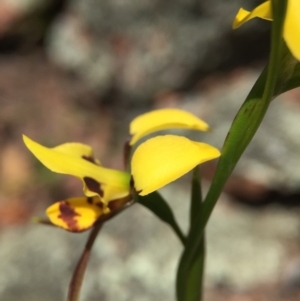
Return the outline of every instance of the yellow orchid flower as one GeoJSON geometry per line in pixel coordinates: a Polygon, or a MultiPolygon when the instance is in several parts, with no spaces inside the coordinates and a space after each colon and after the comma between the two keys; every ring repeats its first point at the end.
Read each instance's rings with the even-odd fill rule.
{"type": "MultiPolygon", "coordinates": [[[[300,0],[288,0],[283,32],[283,36],[286,43],[294,57],[298,60],[300,60],[300,20],[299,16],[300,12],[300,0]]],[[[235,29],[242,25],[246,22],[253,18],[257,17],[268,20],[272,20],[272,12],[271,1],[266,1],[260,5],[250,12],[241,8],[235,18],[233,24],[233,29],[235,29]]]]}
{"type": "Polygon", "coordinates": [[[140,115],[133,120],[130,124],[130,133],[132,136],[130,143],[130,145],[135,144],[138,140],[147,135],[155,132],[167,129],[177,128],[198,130],[203,131],[209,131],[209,125],[194,115],[188,112],[179,109],[169,108],[166,109],[162,109],[156,110],[140,115]]]}
{"type": "MultiPolygon", "coordinates": [[[[23,138],[25,145],[45,166],[54,172],[75,176],[83,182],[84,197],[77,197],[63,200],[54,204],[47,209],[46,213],[53,224],[72,232],[82,232],[92,227],[96,222],[105,220],[123,208],[125,204],[130,202],[132,198],[131,192],[133,188],[139,195],[146,195],[172,182],[203,162],[219,157],[220,153],[217,149],[207,144],[193,141],[183,137],[172,135],[165,135],[152,138],[139,145],[133,155],[131,162],[131,173],[101,167],[100,161],[95,159],[92,148],[86,145],[78,143],[67,143],[51,148],[43,146],[25,136],[23,138]]],[[[134,132],[133,143],[149,133],[159,130],[172,127],[190,128],[200,130],[208,130],[208,125],[190,113],[173,109],[165,109],[146,114],[134,120],[132,127],[134,132]],[[151,116],[161,118],[153,122],[151,116]],[[166,118],[162,118],[165,113],[166,118]]]]}
{"type": "Polygon", "coordinates": [[[47,148],[37,143],[23,135],[24,142],[27,147],[46,167],[55,172],[74,176],[80,179],[83,183],[83,190],[86,197],[73,198],[58,202],[48,208],[46,212],[51,222],[56,225],[72,232],[79,232],[89,229],[100,217],[109,215],[112,204],[119,200],[128,199],[130,187],[130,174],[121,171],[105,168],[101,166],[99,161],[94,158],[92,147],[78,143],[66,143],[53,148],[47,148]]]}

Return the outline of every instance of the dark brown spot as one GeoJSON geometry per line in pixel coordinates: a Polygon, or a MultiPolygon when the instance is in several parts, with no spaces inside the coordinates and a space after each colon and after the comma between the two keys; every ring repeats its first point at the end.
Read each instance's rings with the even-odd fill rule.
{"type": "Polygon", "coordinates": [[[100,202],[99,202],[95,204],[98,208],[103,209],[104,208],[104,204],[100,202]]]}
{"type": "Polygon", "coordinates": [[[67,225],[69,230],[73,232],[78,232],[82,230],[80,229],[79,228],[77,222],[75,218],[76,216],[80,216],[80,214],[76,213],[74,209],[75,208],[72,208],[68,202],[64,201],[61,201],[59,205],[60,215],[58,215],[58,218],[62,219],[67,225]]]}
{"type": "Polygon", "coordinates": [[[87,156],[83,155],[82,158],[94,164],[98,165],[96,161],[93,157],[89,156],[87,156]]]}
{"type": "Polygon", "coordinates": [[[89,190],[98,194],[102,197],[104,196],[104,192],[101,188],[101,184],[92,178],[88,177],[84,177],[83,179],[86,185],[89,190]]]}
{"type": "Polygon", "coordinates": [[[124,145],[123,150],[124,167],[126,168],[126,166],[127,166],[130,159],[131,150],[131,146],[129,142],[130,142],[131,138],[132,137],[128,138],[124,145]]]}
{"type": "Polygon", "coordinates": [[[130,181],[130,187],[133,188],[134,188],[134,181],[133,176],[131,176],[130,181]]]}
{"type": "Polygon", "coordinates": [[[87,203],[91,205],[95,204],[93,202],[93,198],[92,197],[88,197],[87,199],[87,203]]]}

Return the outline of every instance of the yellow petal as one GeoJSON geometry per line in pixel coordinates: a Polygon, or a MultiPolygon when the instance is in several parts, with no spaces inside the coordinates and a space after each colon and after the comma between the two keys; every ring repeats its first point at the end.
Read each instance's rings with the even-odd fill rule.
{"type": "Polygon", "coordinates": [[[94,158],[94,154],[93,149],[89,146],[84,144],[78,143],[67,143],[59,145],[53,148],[52,149],[67,155],[85,159],[93,163],[100,165],[100,161],[94,158]]]}
{"type": "Polygon", "coordinates": [[[209,130],[209,126],[203,121],[194,115],[188,112],[182,110],[176,109],[160,109],[139,116],[132,121],[130,125],[130,134],[133,136],[130,142],[131,145],[135,144],[139,139],[151,133],[162,130],[173,128],[178,128],[198,130],[205,131],[209,130]]]}
{"type": "Polygon", "coordinates": [[[172,135],[166,135],[164,136],[158,136],[150,139],[140,145],[133,154],[132,163],[132,172],[135,188],[140,195],[146,195],[160,188],[177,179],[188,172],[200,163],[216,158],[220,156],[219,150],[207,144],[192,141],[184,137],[172,135]]]}
{"type": "Polygon", "coordinates": [[[284,27],[284,31],[283,35],[288,47],[293,55],[297,60],[300,60],[300,1],[298,0],[289,0],[288,3],[285,22],[284,27]]]}
{"type": "Polygon", "coordinates": [[[232,25],[233,29],[235,29],[239,27],[248,21],[256,17],[257,17],[268,20],[272,20],[272,12],[271,3],[270,1],[266,1],[260,5],[250,12],[241,8],[235,18],[232,25]]]}
{"type": "Polygon", "coordinates": [[[82,180],[84,184],[84,191],[85,195],[90,197],[98,195],[105,204],[110,200],[124,197],[129,194],[129,190],[130,174],[116,170],[104,168],[90,161],[78,156],[78,152],[74,155],[70,155],[66,149],[61,146],[50,148],[45,147],[33,141],[27,137],[23,135],[24,142],[28,149],[48,168],[54,172],[65,174],[72,175],[82,180]]]}
{"type": "Polygon", "coordinates": [[[73,198],[58,202],[49,207],[46,211],[46,213],[52,223],[57,226],[69,231],[74,232],[81,232],[87,230],[92,227],[97,220],[105,213],[102,208],[101,204],[97,203],[97,198],[77,197],[79,198],[73,198]]]}

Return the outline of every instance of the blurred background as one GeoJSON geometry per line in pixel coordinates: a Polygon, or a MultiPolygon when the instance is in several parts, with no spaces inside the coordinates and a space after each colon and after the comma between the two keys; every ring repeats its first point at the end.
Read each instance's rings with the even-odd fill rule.
{"type": "MultiPolygon", "coordinates": [[[[87,233],[73,234],[59,229],[30,223],[31,216],[44,216],[45,207],[63,198],[82,195],[81,182],[70,177],[53,174],[39,163],[22,144],[22,133],[47,146],[53,146],[69,141],[79,141],[93,146],[96,155],[106,167],[122,169],[122,146],[128,135],[128,124],[132,118],[151,109],[177,107],[191,112],[207,121],[213,129],[210,133],[179,132],[197,140],[207,141],[220,149],[233,118],[266,63],[268,55],[270,22],[255,20],[235,31],[230,28],[233,18],[241,6],[249,10],[262,1],[253,0],[76,0],[0,0],[0,283],[0,300],[7,301],[23,300],[38,301],[65,300],[69,279],[86,241],[87,233]]],[[[237,167],[218,203],[208,227],[208,259],[206,269],[206,301],[300,300],[300,220],[299,215],[300,155],[300,91],[294,89],[274,101],[259,131],[237,167]]],[[[181,252],[181,246],[169,228],[158,220],[143,207],[136,205],[105,225],[95,245],[83,288],[81,300],[123,301],[174,300],[174,280],[177,261],[181,252]]],[[[179,181],[164,188],[161,193],[170,201],[183,228],[187,229],[190,174],[179,181]]],[[[213,174],[215,162],[202,166],[205,190],[213,174]]]]}

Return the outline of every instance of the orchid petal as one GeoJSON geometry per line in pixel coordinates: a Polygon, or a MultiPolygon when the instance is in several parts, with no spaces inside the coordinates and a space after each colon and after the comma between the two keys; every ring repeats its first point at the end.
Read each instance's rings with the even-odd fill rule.
{"type": "Polygon", "coordinates": [[[188,112],[182,110],[176,109],[161,109],[140,115],[131,122],[130,127],[130,134],[133,136],[130,142],[131,145],[135,144],[138,140],[147,135],[154,132],[167,129],[174,128],[178,128],[198,130],[205,131],[209,130],[209,126],[203,121],[194,115],[188,112]]]}
{"type": "Polygon", "coordinates": [[[100,161],[94,158],[94,154],[93,149],[89,146],[84,144],[78,143],[65,143],[60,145],[53,148],[52,149],[67,155],[75,157],[84,159],[89,161],[92,163],[96,164],[101,165],[100,161]]]}
{"type": "Polygon", "coordinates": [[[54,172],[65,174],[72,175],[82,180],[84,186],[83,190],[85,195],[89,197],[98,196],[106,205],[110,200],[121,198],[127,196],[129,193],[130,174],[116,170],[104,168],[98,165],[92,161],[79,155],[81,153],[78,149],[83,147],[79,143],[76,147],[78,148],[74,155],[69,154],[70,149],[74,148],[74,144],[65,144],[52,148],[45,147],[37,143],[25,136],[23,136],[24,142],[28,149],[48,168],[54,172]]]}
{"type": "Polygon", "coordinates": [[[293,55],[297,60],[300,60],[300,1],[298,0],[288,0],[287,10],[286,15],[284,26],[284,30],[283,35],[288,47],[293,55]]]}
{"type": "Polygon", "coordinates": [[[235,29],[239,27],[248,21],[256,17],[271,21],[272,19],[272,12],[271,3],[270,1],[266,1],[260,5],[250,12],[241,8],[235,18],[232,25],[233,29],[235,29]]]}
{"type": "Polygon", "coordinates": [[[220,156],[220,151],[212,146],[205,143],[201,143],[190,140],[184,137],[172,135],[166,135],[164,136],[157,136],[148,140],[140,145],[133,154],[132,163],[132,174],[136,191],[141,195],[146,195],[162,187],[184,175],[196,166],[206,161],[211,160],[220,156]]]}
{"type": "Polygon", "coordinates": [[[99,198],[93,197],[78,197],[68,199],[55,203],[46,209],[46,213],[52,223],[55,225],[71,232],[81,232],[87,230],[92,227],[99,218],[106,213],[103,209],[103,206],[97,202],[99,198]]]}
{"type": "MultiPolygon", "coordinates": [[[[285,41],[287,45],[294,57],[298,60],[300,60],[300,20],[299,22],[300,0],[288,0],[286,15],[284,24],[283,35],[285,41]]],[[[272,10],[270,1],[267,1],[262,4],[258,6],[251,12],[245,10],[241,8],[235,18],[233,24],[233,29],[238,28],[246,22],[255,17],[257,17],[268,20],[272,20],[272,10]]]]}

